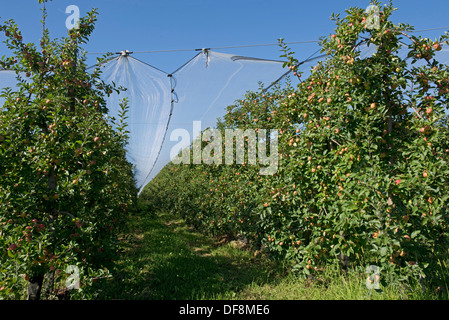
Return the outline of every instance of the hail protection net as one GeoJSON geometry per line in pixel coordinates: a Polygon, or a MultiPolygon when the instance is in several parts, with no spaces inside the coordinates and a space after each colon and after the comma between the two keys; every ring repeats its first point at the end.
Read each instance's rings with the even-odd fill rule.
{"type": "Polygon", "coordinates": [[[102,77],[105,82],[110,83],[114,82],[118,86],[122,86],[127,89],[119,94],[115,93],[108,97],[108,115],[118,120],[120,111],[120,100],[127,98],[129,107],[126,120],[129,132],[129,143],[127,147],[127,158],[135,167],[135,178],[140,188],[154,164],[163,139],[170,111],[171,100],[170,83],[166,73],[128,56],[121,56],[104,65],[102,77]]]}
{"type": "Polygon", "coordinates": [[[203,50],[181,67],[169,74],[136,59],[131,56],[122,56],[107,63],[103,71],[103,79],[128,88],[127,92],[109,97],[109,116],[118,117],[118,103],[120,98],[127,97],[131,107],[128,120],[127,118],[131,138],[127,151],[129,159],[135,166],[137,185],[141,188],[155,176],[170,160],[171,149],[181,145],[186,148],[198,134],[198,123],[201,130],[215,127],[218,118],[223,116],[227,106],[232,104],[248,91],[257,91],[269,85],[286,73],[282,61],[265,60],[203,50]],[[181,137],[173,133],[181,131],[188,134],[181,137]]]}
{"type": "MultiPolygon", "coordinates": [[[[131,136],[128,152],[129,159],[136,167],[136,175],[138,186],[143,188],[170,160],[171,150],[189,146],[201,130],[215,127],[217,119],[225,114],[226,107],[234,103],[236,99],[241,99],[247,91],[257,91],[268,87],[288,73],[283,66],[283,61],[268,60],[203,50],[182,66],[171,73],[165,73],[130,56],[121,57],[108,63],[103,74],[104,79],[129,88],[126,94],[129,98],[132,111],[128,120],[131,136]],[[188,141],[176,133],[188,132],[188,141]]],[[[301,62],[299,68],[306,79],[311,70],[323,56],[314,56],[301,62]]],[[[449,49],[445,46],[442,51],[438,52],[435,58],[444,64],[449,64],[449,49]]],[[[360,46],[361,58],[367,58],[378,50],[374,47],[360,46]]],[[[114,96],[110,103],[110,114],[114,116],[117,111],[118,97],[114,96]]],[[[406,59],[409,49],[404,45],[399,53],[399,58],[406,59]]],[[[417,62],[414,67],[420,66],[423,62],[417,62]]]]}

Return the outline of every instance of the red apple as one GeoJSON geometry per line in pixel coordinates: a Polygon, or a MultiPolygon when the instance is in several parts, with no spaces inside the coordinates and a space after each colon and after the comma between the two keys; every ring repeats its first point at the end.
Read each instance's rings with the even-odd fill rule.
{"type": "Polygon", "coordinates": [[[441,45],[439,43],[435,43],[433,46],[433,49],[437,51],[440,51],[441,49],[441,45]]]}

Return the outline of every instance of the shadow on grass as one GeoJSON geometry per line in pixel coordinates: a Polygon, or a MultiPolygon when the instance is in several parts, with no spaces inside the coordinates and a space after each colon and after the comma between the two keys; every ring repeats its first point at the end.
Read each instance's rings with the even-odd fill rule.
{"type": "Polygon", "coordinates": [[[269,283],[275,281],[276,277],[273,272],[276,268],[268,260],[256,258],[248,251],[232,247],[228,244],[221,246],[209,238],[188,228],[183,222],[165,214],[160,214],[156,216],[146,216],[141,214],[133,217],[129,232],[131,236],[123,243],[123,251],[116,265],[115,275],[113,280],[106,281],[103,285],[101,299],[152,300],[186,300],[209,299],[231,299],[242,293],[247,285],[269,283]]]}

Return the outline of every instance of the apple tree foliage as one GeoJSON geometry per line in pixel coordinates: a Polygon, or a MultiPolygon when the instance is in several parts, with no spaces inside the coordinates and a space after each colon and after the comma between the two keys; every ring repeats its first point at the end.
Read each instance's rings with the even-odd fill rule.
{"type": "Polygon", "coordinates": [[[435,55],[447,41],[447,34],[433,40],[416,36],[408,24],[394,24],[390,19],[395,9],[391,2],[385,6],[373,1],[380,9],[377,28],[368,26],[369,15],[363,8],[349,8],[344,18],[334,14],[336,28],[333,34],[321,39],[321,48],[327,57],[313,67],[309,77],[303,79],[293,52],[280,40],[280,45],[288,66],[301,81],[297,87],[288,83],[265,92],[248,92],[245,98],[228,107],[228,111],[219,124],[219,128],[264,129],[279,129],[279,170],[272,176],[260,176],[259,168],[248,164],[219,165],[169,164],[148,186],[141,196],[173,212],[181,213],[194,226],[210,233],[245,238],[256,248],[267,252],[272,256],[291,261],[293,269],[304,274],[317,273],[332,265],[365,269],[369,265],[379,266],[382,277],[396,280],[438,276],[448,253],[449,141],[448,122],[449,68],[435,59],[435,55]],[[358,46],[369,46],[374,54],[362,57],[358,46]],[[406,49],[406,56],[399,53],[406,49]]]}
{"type": "Polygon", "coordinates": [[[95,279],[106,277],[116,253],[118,228],[125,218],[136,197],[132,166],[125,158],[125,149],[128,139],[125,121],[128,107],[125,100],[122,105],[122,117],[119,121],[108,118],[105,96],[118,89],[100,80],[100,70],[86,71],[85,56],[80,54],[82,45],[86,43],[94,29],[97,13],[95,9],[80,19],[79,28],[70,30],[66,38],[50,40],[49,32],[44,26],[40,46],[30,43],[24,43],[21,32],[13,20],[7,20],[0,25],[0,29],[5,37],[4,44],[11,52],[10,57],[1,57],[1,68],[15,71],[18,82],[17,87],[4,89],[1,94],[6,101],[0,110],[0,298],[23,298],[26,282],[37,283],[41,288],[44,275],[53,274],[54,289],[65,289],[65,281],[76,269],[80,287],[72,296],[85,297],[95,279]]]}

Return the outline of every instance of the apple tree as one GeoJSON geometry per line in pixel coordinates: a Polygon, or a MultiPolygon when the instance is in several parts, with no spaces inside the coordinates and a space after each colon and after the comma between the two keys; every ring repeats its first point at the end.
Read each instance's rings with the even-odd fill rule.
{"type": "MultiPolygon", "coordinates": [[[[297,249],[289,252],[299,262],[297,267],[306,271],[319,269],[321,264],[337,261],[346,265],[379,265],[386,274],[401,274],[404,278],[415,273],[424,276],[434,273],[447,250],[448,196],[448,132],[447,119],[449,68],[434,58],[448,38],[447,34],[435,40],[414,36],[410,25],[395,24],[389,19],[395,9],[391,3],[382,7],[377,0],[372,3],[379,9],[378,26],[370,26],[367,22],[371,17],[363,8],[350,8],[345,18],[334,16],[337,26],[334,34],[322,39],[322,52],[328,56],[313,68],[310,77],[301,83],[289,104],[289,112],[296,131],[289,130],[283,136],[284,154],[288,159],[281,168],[283,174],[297,181],[295,191],[290,186],[290,195],[296,191],[294,197],[300,199],[293,216],[303,222],[297,226],[303,244],[297,249]],[[374,49],[371,55],[361,56],[360,45],[374,49]]],[[[280,180],[278,187],[285,187],[285,181],[280,180]]],[[[290,56],[291,65],[294,66],[294,58],[290,56]]]]}
{"type": "Polygon", "coordinates": [[[4,21],[0,26],[5,38],[4,46],[10,50],[11,56],[1,58],[1,68],[15,71],[18,83],[16,87],[4,89],[1,94],[5,101],[0,111],[0,297],[18,299],[26,296],[30,299],[40,299],[45,278],[50,281],[48,297],[53,297],[59,293],[67,293],[66,280],[75,277],[77,290],[72,290],[72,297],[86,297],[95,279],[107,277],[116,252],[117,230],[136,198],[136,191],[131,164],[126,160],[125,149],[128,137],[124,120],[128,107],[125,100],[122,105],[122,123],[117,123],[115,128],[108,117],[105,96],[118,89],[101,81],[99,68],[88,72],[81,46],[86,43],[94,29],[97,13],[94,9],[81,19],[78,28],[71,29],[65,38],[52,40],[45,26],[46,11],[43,7],[43,34],[39,45],[24,42],[21,32],[13,20],[4,21]]]}

